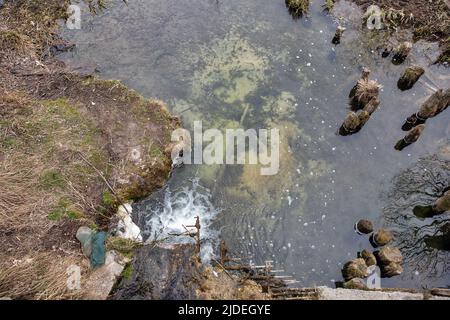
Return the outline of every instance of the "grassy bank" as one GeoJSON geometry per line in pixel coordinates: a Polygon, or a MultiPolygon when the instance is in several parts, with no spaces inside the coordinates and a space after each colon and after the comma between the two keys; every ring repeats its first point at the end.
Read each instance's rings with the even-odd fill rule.
{"type": "Polygon", "coordinates": [[[171,168],[170,156],[166,151],[171,131],[179,125],[178,119],[171,116],[161,101],[147,100],[117,81],[109,81],[76,74],[52,56],[50,47],[65,43],[57,34],[58,22],[65,18],[68,1],[62,0],[6,1],[0,12],[0,252],[0,297],[38,299],[81,298],[83,291],[68,292],[66,288],[66,268],[74,263],[81,266],[85,275],[90,272],[82,256],[75,234],[79,226],[86,225],[104,231],[114,222],[114,214],[119,203],[144,197],[165,183],[171,168]]]}

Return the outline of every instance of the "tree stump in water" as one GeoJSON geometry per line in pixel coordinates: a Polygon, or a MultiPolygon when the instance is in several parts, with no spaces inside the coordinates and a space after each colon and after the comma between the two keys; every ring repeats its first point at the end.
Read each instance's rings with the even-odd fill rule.
{"type": "Polygon", "coordinates": [[[396,146],[395,144],[395,149],[399,151],[403,150],[406,147],[412,144],[418,140],[423,131],[425,127],[425,124],[421,124],[415,127],[410,131],[408,133],[404,138],[397,142],[396,146]]]}
{"type": "Polygon", "coordinates": [[[299,18],[306,14],[309,8],[309,0],[285,0],[285,3],[292,17],[295,19],[299,18]]]}
{"type": "Polygon", "coordinates": [[[418,66],[412,66],[408,68],[407,68],[404,73],[399,79],[397,84],[399,89],[403,91],[411,89],[414,85],[424,73],[425,71],[422,67],[418,66]]]}
{"type": "Polygon", "coordinates": [[[364,111],[359,111],[358,113],[352,112],[354,111],[349,112],[339,130],[339,134],[343,136],[346,136],[351,135],[360,131],[365,124],[366,124],[370,117],[370,114],[366,111],[362,110],[364,111]]]}
{"type": "Polygon", "coordinates": [[[406,122],[403,124],[402,129],[404,131],[408,131],[417,125],[424,124],[426,120],[437,115],[443,111],[449,106],[450,102],[450,88],[445,91],[439,89],[425,101],[418,112],[414,114],[407,118],[406,122]]]}
{"type": "Polygon", "coordinates": [[[377,82],[373,80],[369,80],[369,76],[371,71],[367,68],[363,68],[362,74],[360,79],[350,92],[349,96],[350,100],[350,104],[353,111],[356,111],[362,109],[373,99],[378,99],[381,86],[377,82]]]}
{"type": "Polygon", "coordinates": [[[396,50],[394,55],[392,61],[393,64],[398,65],[402,64],[410,53],[412,49],[412,43],[408,42],[403,42],[396,50]]]}
{"type": "Polygon", "coordinates": [[[333,39],[332,38],[332,43],[336,45],[341,43],[341,38],[343,34],[346,29],[345,27],[339,26],[337,29],[333,39]]]}

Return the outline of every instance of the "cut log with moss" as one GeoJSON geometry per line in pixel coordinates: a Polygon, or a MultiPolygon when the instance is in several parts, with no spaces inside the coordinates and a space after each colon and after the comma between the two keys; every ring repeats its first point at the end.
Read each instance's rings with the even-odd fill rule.
{"type": "Polygon", "coordinates": [[[353,112],[354,111],[349,112],[339,130],[339,134],[343,136],[346,136],[354,134],[360,131],[364,125],[369,121],[370,115],[367,111],[362,110],[357,113],[353,112]]]}
{"type": "Polygon", "coordinates": [[[329,12],[331,12],[333,10],[335,2],[334,0],[325,0],[325,2],[323,6],[324,7],[324,11],[329,12]]]}
{"type": "Polygon", "coordinates": [[[427,119],[434,117],[445,110],[449,106],[450,102],[450,89],[445,90],[439,89],[424,102],[420,108],[419,112],[408,117],[402,127],[402,131],[408,131],[418,125],[425,123],[427,119]]]}
{"type": "Polygon", "coordinates": [[[403,91],[411,89],[414,85],[424,73],[425,71],[422,67],[414,65],[415,66],[408,67],[398,81],[397,85],[399,89],[403,91]]]}
{"type": "Polygon", "coordinates": [[[301,17],[308,12],[309,6],[309,0],[285,0],[286,5],[290,13],[294,18],[298,18],[301,17]]]}
{"type": "Polygon", "coordinates": [[[416,142],[419,138],[423,131],[425,127],[425,124],[421,124],[415,127],[410,131],[408,133],[403,139],[399,140],[395,146],[395,149],[399,151],[403,150],[406,147],[416,142]]]}

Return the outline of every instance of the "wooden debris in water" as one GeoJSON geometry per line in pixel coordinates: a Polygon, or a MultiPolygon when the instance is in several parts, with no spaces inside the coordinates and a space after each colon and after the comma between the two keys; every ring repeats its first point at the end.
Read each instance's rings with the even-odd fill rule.
{"type": "Polygon", "coordinates": [[[306,14],[309,8],[310,1],[308,0],[285,0],[285,3],[290,13],[294,19],[297,19],[301,17],[305,14],[306,14]]]}
{"type": "Polygon", "coordinates": [[[403,150],[406,147],[416,142],[419,138],[425,128],[425,124],[421,124],[415,127],[410,131],[408,133],[404,138],[397,142],[396,146],[395,144],[395,149],[399,151],[403,150]]]}
{"type": "Polygon", "coordinates": [[[425,71],[422,67],[414,65],[415,66],[408,67],[398,81],[397,85],[399,89],[403,91],[411,89],[414,85],[424,73],[425,71]]]}
{"type": "Polygon", "coordinates": [[[428,119],[436,116],[445,110],[449,106],[450,102],[450,88],[443,92],[443,89],[439,89],[433,94],[423,103],[418,112],[408,117],[402,127],[402,130],[408,131],[417,126],[425,123],[428,119]]]}

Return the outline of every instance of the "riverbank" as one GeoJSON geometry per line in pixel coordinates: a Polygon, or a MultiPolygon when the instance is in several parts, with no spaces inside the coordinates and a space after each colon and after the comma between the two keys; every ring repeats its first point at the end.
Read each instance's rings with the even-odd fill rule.
{"type": "Polygon", "coordinates": [[[79,226],[89,226],[93,229],[107,231],[114,223],[118,205],[144,197],[163,186],[171,171],[171,159],[166,150],[172,130],[179,126],[179,120],[172,116],[161,101],[147,100],[118,81],[99,79],[90,74],[78,74],[69,69],[53,55],[57,52],[71,48],[58,35],[58,30],[66,17],[66,11],[69,1],[61,0],[39,1],[8,1],[0,7],[0,204],[1,211],[0,228],[0,297],[10,297],[16,299],[62,299],[83,298],[83,290],[69,291],[66,284],[68,266],[75,265],[81,268],[81,282],[89,278],[91,270],[74,236],[79,226]]]}
{"type": "Polygon", "coordinates": [[[358,5],[365,11],[372,5],[377,5],[381,9],[382,21],[388,29],[394,32],[403,29],[411,30],[413,33],[413,41],[425,40],[431,42],[440,42],[441,53],[435,63],[450,63],[450,2],[446,0],[434,1],[413,1],[391,0],[380,0],[376,1],[368,0],[350,0],[358,5]]]}

